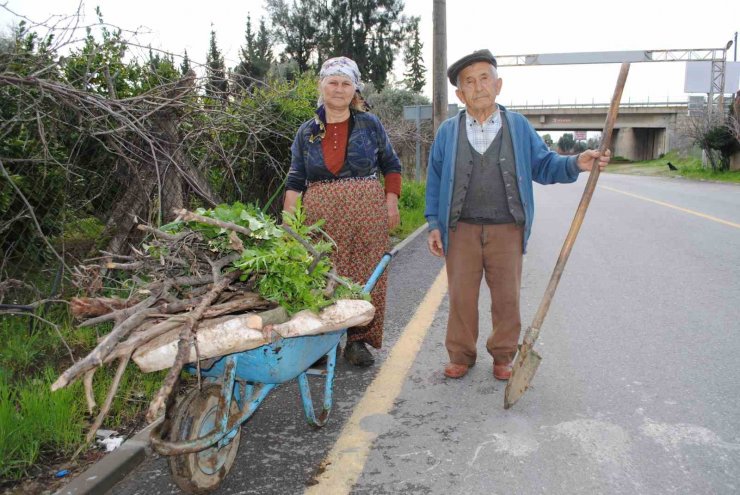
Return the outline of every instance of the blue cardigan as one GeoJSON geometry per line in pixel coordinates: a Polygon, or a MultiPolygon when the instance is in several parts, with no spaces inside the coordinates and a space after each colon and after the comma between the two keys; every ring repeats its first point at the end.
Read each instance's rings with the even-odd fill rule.
{"type": "MultiPolygon", "coordinates": [[[[508,125],[513,144],[519,190],[525,217],[523,248],[525,253],[534,215],[534,202],[532,180],[542,184],[570,183],[576,180],[580,171],[576,163],[577,156],[562,156],[550,150],[524,116],[518,113],[507,111],[503,106],[497,105],[508,125]]],[[[440,229],[445,254],[447,252],[449,219],[455,173],[456,156],[460,118],[460,114],[441,123],[430,151],[427,174],[425,216],[429,224],[429,230],[440,229]]]]}

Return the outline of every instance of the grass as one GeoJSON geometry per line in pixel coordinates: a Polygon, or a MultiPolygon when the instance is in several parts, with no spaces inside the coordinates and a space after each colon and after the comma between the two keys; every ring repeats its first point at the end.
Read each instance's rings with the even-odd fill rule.
{"type": "Polygon", "coordinates": [[[406,237],[426,222],[424,215],[425,199],[425,182],[404,181],[400,199],[399,200],[399,209],[401,220],[400,225],[391,232],[392,236],[400,240],[406,237]]]}
{"type": "MultiPolygon", "coordinates": [[[[28,476],[32,466],[52,462],[60,456],[69,455],[82,444],[90,419],[87,414],[82,386],[79,382],[52,393],[49,388],[60,372],[70,364],[70,357],[53,328],[19,317],[0,318],[0,339],[3,343],[3,351],[0,355],[0,479],[7,483],[28,476]]],[[[142,374],[131,364],[124,375],[118,393],[103,427],[110,429],[125,428],[137,423],[148,405],[149,400],[162,383],[163,373],[142,374]]],[[[56,313],[45,318],[59,322],[60,332],[78,357],[89,351],[95,344],[99,329],[75,328],[64,313],[56,313]]],[[[94,384],[94,392],[97,403],[102,404],[115,371],[113,366],[96,372],[94,384]]]]}
{"type": "Polygon", "coordinates": [[[49,389],[51,384],[56,377],[53,369],[46,367],[37,378],[24,378],[10,383],[6,376],[0,377],[0,479],[17,479],[26,474],[27,469],[35,463],[44,452],[52,451],[56,454],[72,452],[80,443],[83,437],[84,418],[79,398],[82,394],[80,383],[52,394],[49,389]]]}
{"type": "Polygon", "coordinates": [[[671,177],[680,177],[697,180],[708,180],[721,182],[740,183],[740,171],[715,172],[708,168],[703,167],[699,158],[691,157],[679,157],[677,153],[672,152],[659,159],[639,162],[625,162],[613,160],[606,170],[611,173],[620,173],[634,175],[671,177]],[[668,161],[679,169],[675,172],[669,169],[668,161]]]}

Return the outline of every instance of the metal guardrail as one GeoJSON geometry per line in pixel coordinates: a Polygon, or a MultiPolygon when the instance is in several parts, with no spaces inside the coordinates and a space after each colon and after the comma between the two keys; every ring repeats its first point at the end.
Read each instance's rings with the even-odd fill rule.
{"type": "MultiPolygon", "coordinates": [[[[585,109],[592,108],[596,109],[609,108],[609,102],[599,103],[595,102],[587,103],[565,103],[561,102],[555,103],[533,103],[525,102],[524,104],[511,102],[505,107],[513,110],[532,109],[585,109]]],[[[635,108],[646,108],[669,107],[687,108],[689,104],[688,101],[657,101],[629,102],[620,103],[620,108],[624,109],[635,108]]]]}

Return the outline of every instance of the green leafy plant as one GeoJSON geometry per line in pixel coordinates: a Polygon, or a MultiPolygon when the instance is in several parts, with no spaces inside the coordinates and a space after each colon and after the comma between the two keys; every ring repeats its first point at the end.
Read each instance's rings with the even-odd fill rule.
{"type": "MultiPolygon", "coordinates": [[[[241,256],[232,263],[233,268],[243,271],[242,280],[253,280],[259,293],[265,298],[278,303],[292,313],[304,309],[318,310],[332,303],[338,298],[360,298],[362,287],[347,280],[333,295],[326,294],[327,276],[332,268],[329,258],[333,244],[321,231],[322,221],[312,225],[307,224],[305,213],[299,201],[294,213],[285,213],[284,222],[304,243],[289,235],[277,224],[275,219],[254,205],[247,205],[237,202],[230,205],[220,205],[212,209],[197,209],[196,214],[249,229],[249,235],[242,233],[237,234],[242,245],[241,256]],[[305,245],[310,243],[313,253],[305,245]]],[[[173,223],[163,226],[162,230],[172,233],[182,232],[186,229],[199,233],[206,240],[209,249],[215,253],[229,253],[235,249],[232,230],[196,221],[173,223]]],[[[147,246],[150,254],[157,256],[166,255],[153,246],[147,246]]]]}

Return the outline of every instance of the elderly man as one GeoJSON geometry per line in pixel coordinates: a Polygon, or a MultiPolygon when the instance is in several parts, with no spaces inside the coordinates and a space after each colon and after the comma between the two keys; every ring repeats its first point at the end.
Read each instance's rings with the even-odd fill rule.
{"type": "Polygon", "coordinates": [[[534,211],[532,180],[544,184],[575,182],[581,171],[590,170],[596,162],[602,169],[609,162],[609,155],[590,150],[575,156],[561,156],[549,149],[524,117],[497,104],[496,99],[502,89],[502,80],[498,77],[496,60],[489,50],[479,50],[460,59],[448,68],[447,74],[465,108],[458,115],[443,122],[439,128],[430,152],[427,181],[425,215],[429,223],[428,246],[433,255],[445,256],[449,288],[449,315],[446,339],[449,361],[443,372],[448,378],[462,378],[476,361],[476,343],[478,335],[478,299],[483,274],[490,291],[493,328],[485,346],[493,358],[493,376],[501,381],[511,377],[511,364],[515,356],[521,328],[519,301],[522,261],[531,229],[534,211]]]}

